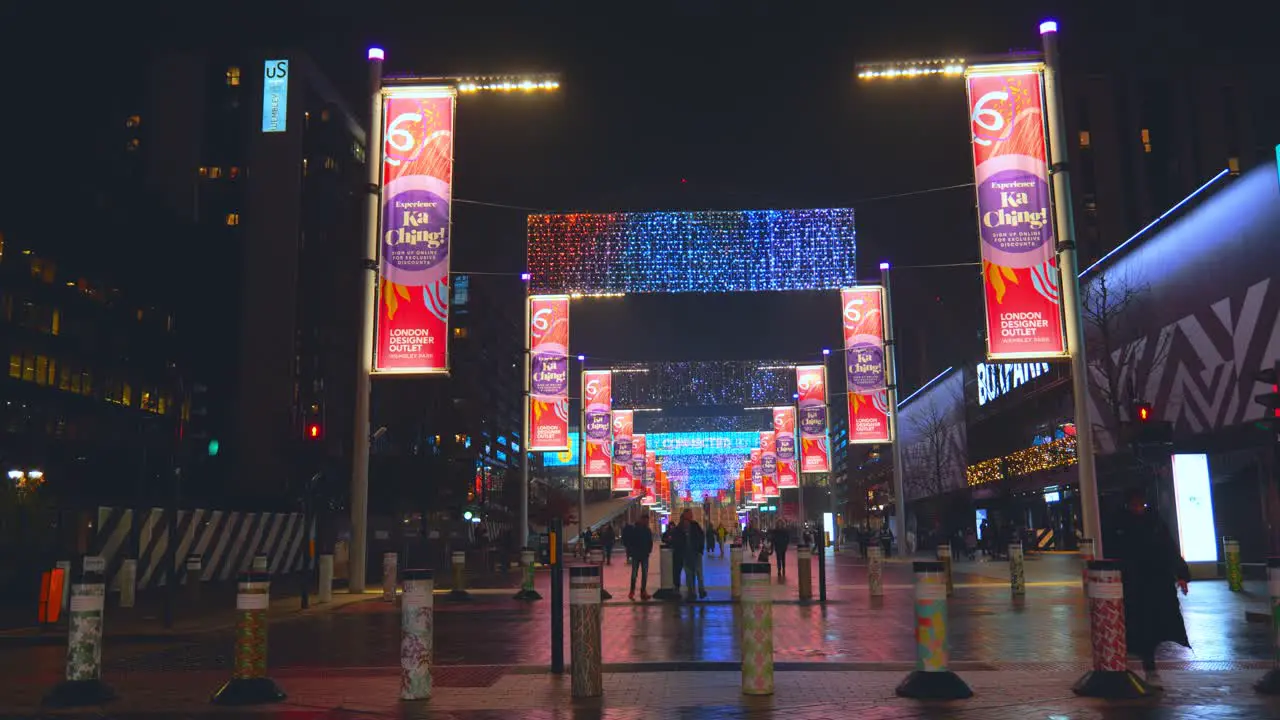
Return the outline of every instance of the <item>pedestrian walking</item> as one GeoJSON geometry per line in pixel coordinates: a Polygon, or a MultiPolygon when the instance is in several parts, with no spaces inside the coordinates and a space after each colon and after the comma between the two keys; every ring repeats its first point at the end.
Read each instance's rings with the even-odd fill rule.
{"type": "Polygon", "coordinates": [[[616,538],[613,524],[609,523],[603,529],[601,533],[601,542],[603,547],[605,562],[611,565],[612,553],[616,538]]]}
{"type": "Polygon", "coordinates": [[[681,576],[684,569],[684,563],[688,550],[689,539],[682,522],[678,522],[668,526],[669,537],[668,542],[672,550],[673,587],[678,597],[681,584],[681,576]]]}
{"type": "Polygon", "coordinates": [[[775,528],[771,533],[770,538],[770,542],[776,562],[777,574],[779,578],[786,577],[786,568],[785,563],[787,550],[790,542],[790,532],[783,521],[778,521],[775,528]]]}
{"type": "Polygon", "coordinates": [[[712,529],[709,526],[704,529],[705,538],[706,554],[709,556],[715,552],[718,536],[717,532],[712,529]]]}
{"type": "Polygon", "coordinates": [[[1177,595],[1178,590],[1187,595],[1190,572],[1166,524],[1147,508],[1145,493],[1141,490],[1133,490],[1128,494],[1125,507],[1117,518],[1112,535],[1104,544],[1109,556],[1121,562],[1124,597],[1127,644],[1129,652],[1140,656],[1147,684],[1157,688],[1162,687],[1162,680],[1154,661],[1159,644],[1171,642],[1190,647],[1177,595]]]}
{"type": "Polygon", "coordinates": [[[728,540],[728,531],[721,522],[716,529],[716,534],[719,544],[719,555],[722,559],[724,557],[725,547],[728,540]]]}
{"type": "Polygon", "coordinates": [[[704,600],[707,596],[703,574],[703,553],[709,538],[711,534],[705,532],[693,518],[692,510],[687,509],[682,512],[679,527],[686,539],[686,549],[684,559],[684,567],[687,589],[687,601],[692,602],[700,598],[704,600]]]}
{"type": "Polygon", "coordinates": [[[891,552],[894,537],[892,531],[886,522],[881,528],[878,539],[881,545],[884,558],[890,558],[891,552]]]}
{"type": "Polygon", "coordinates": [[[647,589],[647,580],[649,572],[649,560],[653,546],[653,535],[649,525],[649,518],[648,514],[642,514],[634,524],[624,527],[622,535],[624,550],[631,563],[631,574],[629,600],[635,601],[637,573],[641,576],[641,599],[646,601],[650,599],[647,589]]]}
{"type": "Polygon", "coordinates": [[[978,544],[976,532],[974,528],[970,527],[965,531],[964,541],[964,545],[967,558],[970,562],[976,559],[977,544],[978,544]]]}

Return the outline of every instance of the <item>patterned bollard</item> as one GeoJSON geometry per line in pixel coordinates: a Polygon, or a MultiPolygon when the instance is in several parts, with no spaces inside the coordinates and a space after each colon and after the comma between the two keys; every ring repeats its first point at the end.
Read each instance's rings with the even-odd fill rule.
{"type": "Polygon", "coordinates": [[[1079,542],[1078,552],[1081,560],[1081,566],[1082,588],[1087,588],[1089,571],[1088,566],[1089,561],[1093,560],[1095,556],[1095,543],[1093,539],[1087,538],[1082,538],[1079,542]]]}
{"type": "Polygon", "coordinates": [[[1090,560],[1088,564],[1089,575],[1086,588],[1089,605],[1093,670],[1085,674],[1072,688],[1077,695],[1115,699],[1144,697],[1152,693],[1144,681],[1127,668],[1127,645],[1122,577],[1119,562],[1111,560],[1090,560]]]}
{"type": "Polygon", "coordinates": [[[382,588],[383,592],[382,599],[386,602],[394,602],[396,593],[396,589],[398,578],[398,555],[394,552],[387,552],[383,554],[382,573],[382,588]]]}
{"type": "Polygon", "coordinates": [[[1024,554],[1022,544],[1019,542],[1009,543],[1008,550],[1011,587],[1011,592],[1014,597],[1022,597],[1026,594],[1024,567],[1024,554]]]}
{"type": "Polygon", "coordinates": [[[529,547],[524,547],[521,551],[520,558],[522,573],[522,583],[521,590],[516,594],[514,599],[531,601],[543,599],[541,595],[534,588],[535,573],[534,569],[535,555],[535,550],[529,547]]]}
{"type": "Polygon", "coordinates": [[[1280,695],[1280,557],[1270,557],[1267,562],[1268,592],[1270,599],[1273,647],[1273,668],[1266,673],[1254,686],[1259,693],[1270,695],[1280,695]]]}
{"type": "Polygon", "coordinates": [[[597,545],[592,545],[589,551],[589,562],[600,567],[600,593],[602,600],[611,600],[612,596],[604,586],[604,553],[602,548],[597,545]]]}
{"type": "Polygon", "coordinates": [[[660,587],[653,595],[653,599],[678,601],[680,598],[674,587],[674,580],[672,548],[664,542],[660,549],[660,587]]]}
{"type": "Polygon", "coordinates": [[[100,557],[85,557],[81,581],[70,587],[65,680],[54,687],[45,697],[44,704],[53,707],[75,707],[103,704],[116,698],[114,690],[101,681],[101,651],[105,594],[104,563],[100,557]]]}
{"type": "Polygon", "coordinates": [[[1233,592],[1243,592],[1243,572],[1241,564],[1239,542],[1231,538],[1223,538],[1227,582],[1229,590],[1233,592]]]}
{"type": "Polygon", "coordinates": [[[736,602],[740,600],[741,596],[741,574],[740,567],[742,563],[743,553],[742,547],[740,543],[735,541],[730,548],[730,560],[731,600],[736,602]]]}
{"type": "Polygon", "coordinates": [[[942,562],[945,568],[945,587],[947,596],[951,596],[954,590],[952,570],[952,547],[948,544],[938,545],[937,552],[937,557],[938,561],[942,562]]]}
{"type": "Polygon", "coordinates": [[[878,544],[867,547],[868,557],[868,584],[871,597],[883,597],[883,582],[882,578],[883,566],[882,548],[878,544]]]}
{"type": "Polygon", "coordinates": [[[466,551],[454,551],[451,555],[452,579],[452,587],[448,595],[449,600],[460,601],[472,600],[472,595],[467,591],[466,578],[466,551]]]}
{"type": "Polygon", "coordinates": [[[434,588],[433,571],[424,569],[407,569],[403,575],[403,586],[400,658],[401,664],[400,696],[402,700],[422,700],[430,698],[432,687],[431,665],[433,650],[433,592],[434,588]]]}
{"type": "Polygon", "coordinates": [[[748,695],[773,695],[774,689],[772,600],[770,581],[770,567],[768,563],[754,562],[745,562],[740,565],[742,588],[741,598],[742,618],[741,642],[742,652],[741,675],[742,693],[748,695]]]}
{"type": "Polygon", "coordinates": [[[602,653],[601,602],[602,578],[600,566],[594,563],[569,566],[570,585],[569,598],[570,609],[571,691],[573,698],[587,698],[600,697],[603,693],[602,670],[602,653]]]}
{"type": "Polygon", "coordinates": [[[324,553],[319,556],[318,567],[319,576],[318,585],[318,602],[322,604],[332,603],[333,575],[333,554],[329,553],[324,553]]]}
{"type": "Polygon", "coordinates": [[[964,681],[948,669],[949,659],[946,564],[939,561],[919,561],[912,563],[915,580],[915,617],[917,656],[916,670],[910,673],[896,689],[897,696],[919,699],[941,700],[962,699],[972,697],[972,691],[964,681]]]}
{"type": "Polygon", "coordinates": [[[813,596],[812,581],[812,549],[807,545],[800,545],[797,550],[798,571],[797,575],[798,595],[800,601],[805,602],[811,601],[813,596]]]}
{"type": "Polygon", "coordinates": [[[232,678],[211,697],[214,704],[225,705],[247,705],[281,701],[287,696],[266,673],[267,659],[268,610],[270,597],[269,575],[264,572],[240,573],[238,581],[236,634],[232,678]]]}

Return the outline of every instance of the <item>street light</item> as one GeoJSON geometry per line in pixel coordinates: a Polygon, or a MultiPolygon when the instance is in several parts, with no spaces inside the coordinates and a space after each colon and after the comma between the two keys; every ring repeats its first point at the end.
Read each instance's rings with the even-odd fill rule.
{"type": "MultiPolygon", "coordinates": [[[[1077,446],[1082,516],[1085,534],[1094,539],[1096,555],[1103,557],[1092,433],[1088,431],[1089,408],[1087,363],[1073,213],[1066,152],[1067,142],[1062,93],[1059,83],[1058,22],[1049,18],[1038,25],[1043,44],[1042,55],[1026,52],[982,58],[982,62],[998,62],[1029,61],[1043,63],[1043,69],[1048,158],[1057,233],[1057,264],[1061,278],[1061,297],[1068,352],[1071,362],[1074,410],[1077,425],[1086,429],[1077,435],[1077,446]]],[[[930,76],[963,77],[976,59],[953,58],[945,60],[893,62],[859,65],[857,77],[861,80],[894,79],[912,79],[930,76]]],[[[887,265],[881,265],[882,272],[887,272],[887,265]]]]}
{"type": "Polygon", "coordinates": [[[38,469],[11,469],[7,472],[7,476],[14,488],[20,492],[30,491],[44,484],[44,472],[38,469]]]}
{"type": "MultiPolygon", "coordinates": [[[[553,76],[499,76],[383,77],[384,48],[375,46],[368,48],[370,121],[367,136],[369,153],[364,214],[364,240],[365,254],[361,264],[363,270],[360,350],[357,366],[354,409],[353,468],[351,484],[351,534],[349,591],[354,594],[363,593],[366,583],[369,457],[371,441],[370,412],[375,323],[379,282],[379,219],[381,215],[383,159],[386,150],[383,135],[384,85],[436,85],[449,87],[461,94],[472,94],[484,91],[513,92],[551,91],[559,88],[559,81],[553,76]]],[[[522,465],[525,476],[523,493],[527,493],[527,474],[528,456],[526,452],[522,465]]]]}

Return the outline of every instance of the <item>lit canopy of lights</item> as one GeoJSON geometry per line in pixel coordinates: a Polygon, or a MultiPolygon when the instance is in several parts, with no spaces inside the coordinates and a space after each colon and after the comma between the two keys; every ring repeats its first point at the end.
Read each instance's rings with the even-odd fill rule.
{"type": "MultiPolygon", "coordinates": [[[[614,408],[704,408],[711,407],[761,410],[768,406],[793,404],[795,389],[795,362],[766,360],[749,361],[697,361],[634,363],[614,367],[612,395],[614,408]]],[[[637,424],[649,422],[649,417],[637,418],[637,424]]],[[[729,429],[701,427],[696,429],[729,429]]]]}
{"type": "Polygon", "coordinates": [[[856,241],[853,209],[807,209],[803,210],[769,210],[530,215],[528,219],[528,258],[531,290],[536,293],[564,293],[587,296],[644,293],[741,292],[835,289],[856,284],[856,241]]]}
{"type": "Polygon", "coordinates": [[[635,419],[635,431],[647,434],[659,433],[706,432],[748,432],[766,430],[772,425],[771,413],[765,409],[754,411],[745,411],[741,414],[677,415],[668,412],[639,414],[635,419]]]}

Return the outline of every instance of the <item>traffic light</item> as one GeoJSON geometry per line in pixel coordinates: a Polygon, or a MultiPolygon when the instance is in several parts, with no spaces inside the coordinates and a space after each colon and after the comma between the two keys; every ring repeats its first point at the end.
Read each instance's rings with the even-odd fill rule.
{"type": "Polygon", "coordinates": [[[1138,403],[1135,407],[1135,418],[1140,423],[1149,423],[1152,419],[1153,407],[1148,403],[1138,403]]]}
{"type": "Polygon", "coordinates": [[[323,437],[323,427],[317,422],[311,422],[307,424],[305,434],[307,440],[314,441],[320,441],[323,437]]]}
{"type": "Polygon", "coordinates": [[[303,415],[302,428],[302,439],[309,443],[318,443],[324,440],[324,407],[322,403],[315,402],[305,406],[303,415]]]}
{"type": "Polygon", "coordinates": [[[1154,406],[1147,402],[1137,402],[1133,405],[1129,432],[1132,444],[1138,449],[1172,445],[1173,427],[1173,422],[1157,420],[1154,406]]]}

